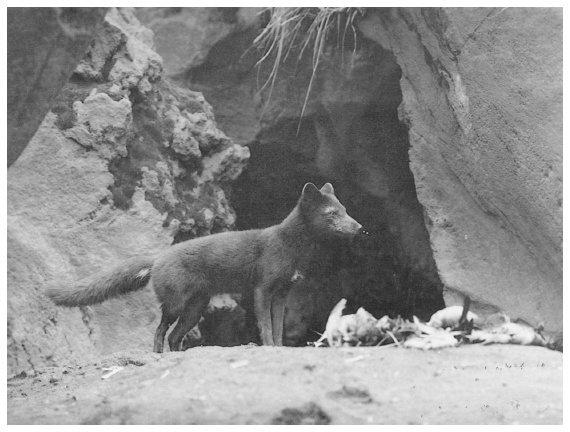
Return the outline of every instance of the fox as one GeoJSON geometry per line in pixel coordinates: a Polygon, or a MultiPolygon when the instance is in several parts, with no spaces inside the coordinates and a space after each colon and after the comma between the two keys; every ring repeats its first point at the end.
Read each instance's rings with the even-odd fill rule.
{"type": "Polygon", "coordinates": [[[267,228],[222,232],[192,239],[174,245],[153,257],[136,257],[126,261],[109,271],[83,280],[72,286],[51,286],[44,291],[56,305],[70,307],[85,306],[100,303],[108,299],[141,289],[150,283],[154,290],[162,312],[161,320],[155,332],[153,352],[163,353],[165,335],[177,320],[176,325],[168,336],[169,351],[180,351],[184,336],[199,322],[212,296],[225,293],[253,294],[253,307],[263,345],[283,346],[283,326],[286,298],[296,280],[304,278],[309,269],[308,265],[318,248],[336,239],[350,239],[362,232],[362,225],[351,217],[335,195],[333,185],[327,182],[320,190],[312,183],[305,183],[295,208],[281,223],[267,228]]]}

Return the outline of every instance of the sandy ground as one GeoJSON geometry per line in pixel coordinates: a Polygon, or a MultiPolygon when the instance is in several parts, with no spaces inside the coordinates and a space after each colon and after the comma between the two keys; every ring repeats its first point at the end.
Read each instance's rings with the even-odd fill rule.
{"type": "Polygon", "coordinates": [[[156,354],[143,351],[126,351],[103,358],[100,362],[43,369],[34,373],[22,374],[8,379],[7,424],[324,424],[562,424],[563,404],[562,353],[541,348],[510,345],[464,346],[436,351],[424,351],[394,347],[380,348],[303,348],[243,346],[230,348],[200,347],[181,353],[156,354]],[[123,368],[107,378],[102,379],[114,365],[123,368]]]}

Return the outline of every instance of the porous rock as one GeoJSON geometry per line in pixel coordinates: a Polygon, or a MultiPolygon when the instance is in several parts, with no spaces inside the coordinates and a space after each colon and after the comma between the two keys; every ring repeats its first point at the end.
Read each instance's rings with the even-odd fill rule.
{"type": "Polygon", "coordinates": [[[89,52],[80,64],[26,149],[8,173],[8,369],[13,372],[88,358],[128,348],[150,349],[160,314],[152,288],[90,307],[65,309],[54,306],[41,292],[47,284],[67,284],[136,255],[154,255],[174,242],[233,228],[235,214],[226,197],[231,183],[241,172],[249,157],[248,149],[235,144],[217,128],[211,108],[200,93],[178,88],[161,78],[162,60],[153,50],[152,33],[140,25],[130,9],[111,9],[89,52]],[[192,148],[191,153],[180,149],[192,148]]]}

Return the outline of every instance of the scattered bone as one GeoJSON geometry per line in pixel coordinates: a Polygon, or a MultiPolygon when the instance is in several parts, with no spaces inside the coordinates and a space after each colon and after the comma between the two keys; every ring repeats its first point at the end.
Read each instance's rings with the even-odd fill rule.
{"type": "MultiPolygon", "coordinates": [[[[460,324],[460,319],[463,312],[464,306],[451,306],[443,309],[433,314],[430,320],[427,324],[433,327],[438,328],[445,328],[454,327],[460,324]]],[[[468,312],[466,317],[467,321],[472,321],[474,322],[479,321],[479,317],[475,314],[471,312],[468,312]]]]}
{"type": "Polygon", "coordinates": [[[102,379],[107,379],[113,375],[123,370],[123,367],[119,366],[113,366],[109,368],[103,368],[101,369],[105,371],[109,371],[109,372],[101,376],[102,379]]]}
{"type": "MultiPolygon", "coordinates": [[[[428,323],[424,323],[416,316],[410,321],[398,317],[394,319],[387,316],[377,319],[363,308],[359,308],[355,314],[342,315],[347,299],[340,300],[330,313],[324,334],[312,345],[316,347],[323,346],[337,347],[350,346],[400,346],[425,350],[459,346],[462,343],[477,343],[488,344],[492,343],[551,346],[552,342],[543,334],[543,326],[533,327],[522,321],[512,322],[505,313],[494,314],[483,321],[475,314],[469,311],[470,299],[466,298],[463,306],[451,306],[434,313],[428,323]]],[[[354,358],[346,361],[358,361],[354,358]]]]}

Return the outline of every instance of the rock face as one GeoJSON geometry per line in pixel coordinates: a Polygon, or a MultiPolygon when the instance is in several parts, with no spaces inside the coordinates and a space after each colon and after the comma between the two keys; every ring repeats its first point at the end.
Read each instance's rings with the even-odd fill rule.
{"type": "Polygon", "coordinates": [[[400,108],[400,118],[410,129],[410,163],[416,182],[418,197],[424,208],[434,256],[445,288],[446,303],[456,303],[458,295],[467,294],[491,308],[499,307],[511,315],[523,317],[531,322],[542,321],[552,330],[561,330],[562,320],[562,9],[510,9],[396,9],[371,15],[359,26],[365,35],[393,52],[403,72],[401,83],[404,100],[400,108]]]}
{"type": "Polygon", "coordinates": [[[186,73],[190,69],[203,64],[211,48],[230,34],[256,24],[259,8],[207,8],[186,7],[188,8],[138,8],[137,17],[155,32],[155,42],[157,51],[161,53],[164,60],[164,72],[166,76],[175,76],[186,73]]]}
{"type": "MultiPolygon", "coordinates": [[[[373,233],[370,243],[336,255],[322,271],[320,295],[303,290],[289,298],[290,310],[310,309],[298,314],[296,321],[329,313],[332,300],[346,295],[365,305],[372,313],[427,313],[439,304],[442,288],[446,304],[461,304],[463,295],[470,294],[475,310],[484,315],[499,309],[535,324],[542,320],[550,330],[561,330],[562,321],[562,24],[560,9],[397,9],[368,9],[359,24],[357,37],[342,43],[333,39],[323,55],[309,95],[306,99],[312,72],[311,55],[298,59],[294,54],[281,64],[275,84],[260,90],[268,78],[274,57],[255,67],[261,54],[250,48],[265,19],[248,27],[237,27],[227,36],[201,45],[211,48],[200,64],[192,64],[184,75],[176,71],[178,85],[201,89],[215,108],[218,121],[231,138],[250,147],[252,156],[248,170],[238,181],[233,200],[240,228],[265,226],[279,221],[293,205],[302,183],[332,181],[351,214],[373,233]]],[[[207,19],[183,24],[202,28],[222,26],[225,18],[212,10],[207,19]]],[[[165,41],[173,30],[155,20],[147,24],[165,41]]]]}
{"type": "Polygon", "coordinates": [[[179,88],[161,79],[162,60],[153,49],[152,32],[141,25],[130,10],[111,9],[89,52],[77,67],[54,106],[25,150],[8,172],[8,369],[13,372],[48,365],[60,364],[65,360],[78,360],[131,347],[149,349],[160,316],[152,289],[81,310],[57,308],[41,293],[44,286],[51,283],[70,283],[131,256],[157,253],[174,242],[233,228],[236,215],[226,199],[232,184],[249,159],[249,149],[235,144],[217,128],[210,106],[199,93],[179,88]]]}
{"type": "Polygon", "coordinates": [[[107,8],[24,8],[12,7],[7,9],[7,48],[7,59],[8,141],[7,158],[9,166],[14,162],[34,134],[58,93],[66,82],[77,63],[85,53],[97,29],[103,21],[107,8]]]}

